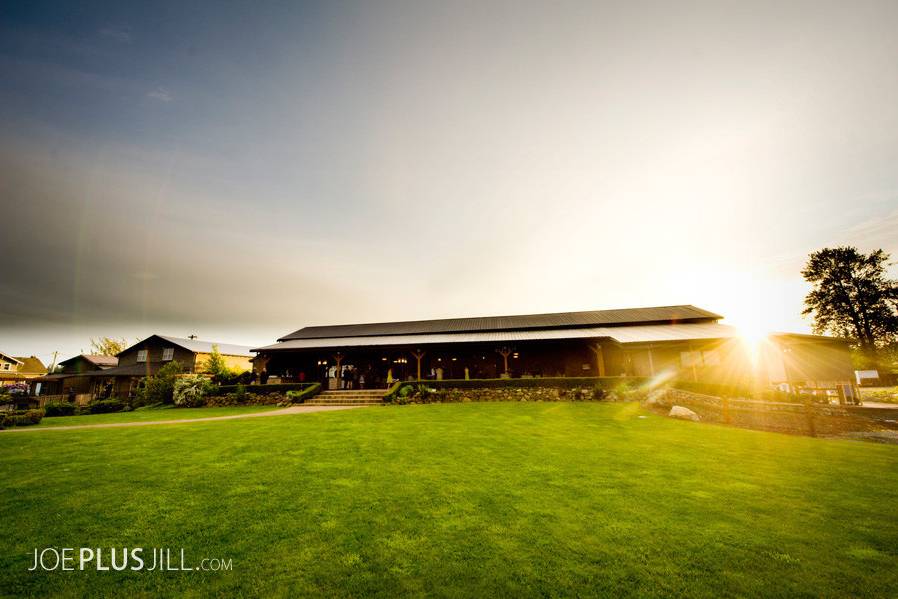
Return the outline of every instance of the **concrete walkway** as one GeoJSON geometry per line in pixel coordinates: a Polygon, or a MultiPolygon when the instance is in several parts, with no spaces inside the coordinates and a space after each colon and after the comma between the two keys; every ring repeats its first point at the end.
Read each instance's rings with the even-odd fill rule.
{"type": "Polygon", "coordinates": [[[28,426],[24,427],[14,427],[0,431],[0,434],[7,433],[17,433],[80,430],[85,429],[118,428],[157,425],[182,424],[240,419],[258,417],[278,416],[326,411],[333,411],[351,409],[363,406],[303,406],[299,405],[276,410],[212,417],[204,417],[189,419],[178,419],[111,423],[45,427],[28,426]]]}

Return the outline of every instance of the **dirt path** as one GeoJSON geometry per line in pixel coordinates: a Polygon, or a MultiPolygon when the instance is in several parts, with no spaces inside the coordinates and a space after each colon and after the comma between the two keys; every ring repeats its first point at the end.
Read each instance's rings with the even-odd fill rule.
{"type": "Polygon", "coordinates": [[[203,417],[191,419],[180,419],[93,424],[47,427],[14,427],[0,431],[0,434],[7,433],[17,433],[74,430],[85,429],[118,428],[156,425],[179,424],[228,420],[249,418],[311,413],[323,411],[333,411],[351,409],[365,406],[292,406],[283,409],[232,415],[212,417],[203,417]]]}

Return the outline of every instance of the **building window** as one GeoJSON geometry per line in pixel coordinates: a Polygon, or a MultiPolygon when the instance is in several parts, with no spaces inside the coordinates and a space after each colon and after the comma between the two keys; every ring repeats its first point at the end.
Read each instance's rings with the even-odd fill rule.
{"type": "Polygon", "coordinates": [[[148,351],[145,349],[141,350],[139,350],[137,354],[137,362],[145,362],[147,361],[147,357],[148,351]]]}
{"type": "Polygon", "coordinates": [[[174,348],[165,348],[163,349],[162,360],[165,361],[169,361],[173,360],[174,348]]]}
{"type": "Polygon", "coordinates": [[[7,371],[10,370],[11,365],[8,363],[4,363],[3,366],[3,370],[7,371]]]}

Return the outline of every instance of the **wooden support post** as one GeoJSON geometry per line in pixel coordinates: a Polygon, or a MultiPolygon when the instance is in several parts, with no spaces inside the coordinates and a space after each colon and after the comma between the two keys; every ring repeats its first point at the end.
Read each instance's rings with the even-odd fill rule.
{"type": "Polygon", "coordinates": [[[338,352],[332,356],[336,363],[335,376],[337,389],[340,389],[342,384],[342,378],[341,363],[345,356],[342,353],[338,352]]]}
{"type": "Polygon", "coordinates": [[[509,373],[508,362],[508,357],[513,351],[506,347],[503,347],[496,350],[503,358],[504,364],[504,373],[507,374],[509,373]]]}
{"type": "Polygon", "coordinates": [[[602,345],[596,342],[595,346],[589,346],[591,351],[596,355],[597,371],[599,377],[604,377],[606,373],[605,372],[605,366],[602,345]]]}
{"type": "Polygon", "coordinates": [[[654,363],[653,360],[652,347],[650,344],[647,349],[650,372],[650,375],[653,376],[655,375],[654,363]]]}
{"type": "Polygon", "coordinates": [[[416,358],[417,362],[417,380],[421,382],[421,362],[426,352],[419,350],[417,350],[411,354],[416,358]]]}
{"type": "Polygon", "coordinates": [[[726,397],[721,398],[722,409],[722,413],[723,421],[727,424],[731,424],[730,405],[730,400],[726,397]]]}

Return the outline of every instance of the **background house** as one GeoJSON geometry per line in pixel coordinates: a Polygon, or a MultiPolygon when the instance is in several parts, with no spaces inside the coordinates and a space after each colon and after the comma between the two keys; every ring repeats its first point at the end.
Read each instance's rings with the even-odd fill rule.
{"type": "Polygon", "coordinates": [[[40,359],[34,356],[22,357],[15,357],[4,353],[0,353],[0,385],[10,385],[25,382],[29,380],[47,374],[47,369],[40,359]]]}
{"type": "Polygon", "coordinates": [[[90,391],[94,396],[127,398],[133,397],[145,377],[155,374],[165,364],[177,361],[185,373],[203,373],[207,371],[207,364],[215,346],[228,367],[239,372],[251,370],[253,354],[250,347],[216,342],[159,335],[153,335],[121,351],[117,356],[118,362],[115,367],[83,373],[90,381],[90,391]]]}
{"type": "Polygon", "coordinates": [[[31,395],[58,395],[67,394],[71,391],[78,395],[91,393],[93,379],[86,374],[115,367],[118,363],[118,357],[92,354],[82,354],[60,362],[55,372],[29,380],[31,395]]]}

